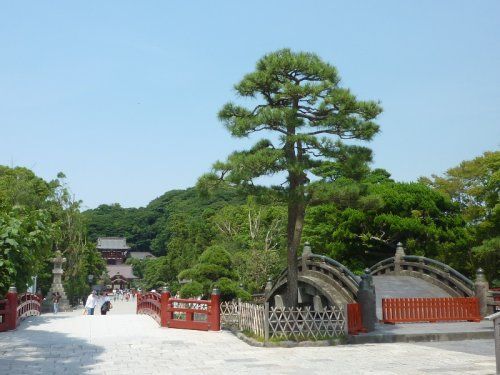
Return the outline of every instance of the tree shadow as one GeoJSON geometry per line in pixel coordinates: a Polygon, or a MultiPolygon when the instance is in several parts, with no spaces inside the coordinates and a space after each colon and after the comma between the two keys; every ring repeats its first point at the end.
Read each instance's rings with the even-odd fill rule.
{"type": "Polygon", "coordinates": [[[61,315],[42,315],[38,317],[29,317],[22,322],[16,330],[0,333],[0,373],[4,374],[11,373],[48,374],[52,373],[85,374],[97,368],[102,360],[98,357],[104,353],[104,348],[77,337],[72,337],[65,333],[56,332],[42,329],[29,329],[57,320],[66,319],[72,317],[61,315]]]}

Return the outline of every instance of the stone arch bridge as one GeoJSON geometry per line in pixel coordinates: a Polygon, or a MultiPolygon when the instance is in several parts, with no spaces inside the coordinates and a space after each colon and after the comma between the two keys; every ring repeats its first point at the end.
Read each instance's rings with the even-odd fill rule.
{"type": "MultiPolygon", "coordinates": [[[[416,297],[470,297],[475,296],[475,283],[448,265],[432,259],[420,256],[405,255],[402,243],[398,243],[395,255],[380,262],[365,270],[365,274],[372,276],[375,289],[377,305],[377,316],[381,317],[381,298],[416,297]]],[[[299,304],[312,305],[320,310],[323,306],[340,305],[357,302],[361,279],[342,264],[328,257],[312,253],[311,249],[307,243],[298,262],[299,304]]],[[[283,305],[287,281],[287,270],[285,269],[278,277],[274,285],[268,284],[266,291],[266,300],[272,305],[283,305]]]]}

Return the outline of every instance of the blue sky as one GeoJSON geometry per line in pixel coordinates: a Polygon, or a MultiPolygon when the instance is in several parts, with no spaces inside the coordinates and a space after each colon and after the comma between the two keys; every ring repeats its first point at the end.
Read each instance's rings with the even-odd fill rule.
{"type": "Polygon", "coordinates": [[[374,166],[388,169],[396,180],[408,181],[445,170],[489,150],[499,150],[500,139],[500,2],[496,1],[342,1],[120,1],[31,1],[1,2],[0,25],[0,164],[26,166],[48,180],[63,170],[73,192],[88,207],[117,202],[125,206],[141,206],[168,190],[193,186],[200,175],[208,171],[212,163],[235,150],[247,147],[252,141],[231,138],[215,116],[224,103],[235,98],[233,86],[244,74],[253,70],[256,61],[266,53],[283,47],[314,52],[338,68],[343,86],[348,87],[361,99],[380,100],[385,111],[378,120],[382,131],[370,145],[375,155],[374,166]]]}

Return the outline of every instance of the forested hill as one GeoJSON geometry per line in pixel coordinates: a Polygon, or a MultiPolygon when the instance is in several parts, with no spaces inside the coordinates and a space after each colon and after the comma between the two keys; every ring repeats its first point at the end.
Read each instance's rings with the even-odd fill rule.
{"type": "MultiPolygon", "coordinates": [[[[357,181],[342,177],[332,180],[316,191],[318,200],[311,201],[306,213],[302,242],[309,241],[315,253],[327,255],[358,272],[393,254],[396,242],[402,242],[408,254],[422,255],[439,260],[473,278],[477,267],[482,267],[491,283],[500,283],[500,239],[498,189],[500,152],[487,152],[481,156],[448,170],[443,177],[422,178],[419,182],[405,183],[392,180],[389,173],[383,170],[370,171],[357,181]]],[[[196,188],[169,191],[142,208],[123,208],[118,205],[103,205],[83,213],[87,223],[89,240],[93,242],[100,236],[124,236],[133,250],[151,251],[160,258],[150,263],[143,275],[151,287],[160,282],[176,281],[180,272],[195,265],[206,248],[217,246],[212,251],[219,254],[223,248],[230,255],[239,279],[251,291],[260,289],[268,276],[280,271],[286,262],[286,204],[279,194],[268,188],[252,188],[251,192],[222,185],[209,195],[204,195],[196,188]],[[258,279],[258,283],[252,287],[249,282],[258,279]]],[[[203,273],[213,274],[213,265],[204,265],[203,273]]]]}
{"type": "Polygon", "coordinates": [[[89,241],[96,242],[98,237],[107,236],[122,236],[127,238],[127,243],[133,250],[142,251],[152,251],[156,255],[164,255],[167,242],[171,233],[167,230],[172,225],[171,221],[178,217],[191,218],[198,218],[202,215],[206,215],[212,211],[214,212],[229,204],[240,204],[245,202],[246,197],[235,189],[226,188],[218,190],[209,196],[200,195],[196,188],[189,188],[185,190],[172,190],[151,201],[146,207],[134,208],[123,208],[118,203],[110,205],[101,205],[95,209],[88,210],[83,213],[87,223],[89,241]]]}

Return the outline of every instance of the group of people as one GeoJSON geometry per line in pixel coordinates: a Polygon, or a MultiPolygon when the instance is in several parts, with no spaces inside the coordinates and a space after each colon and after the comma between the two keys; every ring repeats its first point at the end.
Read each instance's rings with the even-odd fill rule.
{"type": "Polygon", "coordinates": [[[91,293],[87,298],[84,311],[84,314],[90,315],[94,315],[96,310],[100,310],[101,315],[106,315],[109,310],[112,309],[112,305],[110,299],[106,293],[102,291],[99,295],[94,289],[91,293]]]}
{"type": "Polygon", "coordinates": [[[115,289],[117,290],[113,290],[113,301],[121,300],[122,301],[124,300],[128,302],[128,301],[132,299],[133,301],[135,298],[135,293],[127,289],[123,290],[121,289],[115,289]]]}

